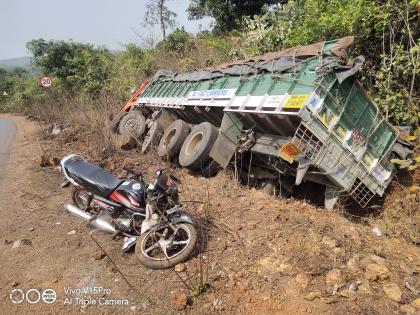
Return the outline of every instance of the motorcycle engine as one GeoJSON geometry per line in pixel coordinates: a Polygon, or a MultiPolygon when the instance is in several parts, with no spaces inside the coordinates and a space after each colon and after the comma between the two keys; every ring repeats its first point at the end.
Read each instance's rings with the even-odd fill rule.
{"type": "Polygon", "coordinates": [[[130,231],[132,228],[132,219],[128,218],[125,214],[121,214],[117,219],[114,219],[114,223],[118,229],[125,231],[130,231]]]}

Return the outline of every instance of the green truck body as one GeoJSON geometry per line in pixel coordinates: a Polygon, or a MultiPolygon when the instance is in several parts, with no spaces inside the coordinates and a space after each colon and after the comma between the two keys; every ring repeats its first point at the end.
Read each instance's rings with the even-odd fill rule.
{"type": "Polygon", "coordinates": [[[382,196],[394,173],[394,167],[390,161],[394,145],[398,137],[398,130],[387,121],[378,108],[366,94],[354,75],[364,60],[360,57],[355,59],[350,64],[343,61],[352,38],[345,38],[302,47],[270,56],[235,63],[213,69],[186,74],[176,74],[168,72],[159,72],[137,100],[137,107],[154,111],[167,111],[173,118],[180,118],[193,125],[207,120],[219,128],[219,136],[210,156],[224,168],[235,153],[248,151],[258,157],[249,165],[264,169],[263,174],[277,172],[280,177],[292,177],[297,185],[306,180],[326,185],[326,207],[332,207],[339,195],[348,194],[364,208],[375,195],[382,196]]]}

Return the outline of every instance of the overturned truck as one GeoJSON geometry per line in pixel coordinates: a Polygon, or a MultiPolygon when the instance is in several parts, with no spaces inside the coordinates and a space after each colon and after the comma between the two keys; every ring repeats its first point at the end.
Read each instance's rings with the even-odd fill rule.
{"type": "Polygon", "coordinates": [[[152,80],[144,83],[117,117],[116,131],[121,133],[128,132],[137,136],[145,135],[143,151],[154,145],[158,146],[158,153],[162,157],[178,161],[181,166],[210,177],[220,168],[225,168],[232,162],[240,176],[249,182],[272,186],[279,192],[289,192],[306,180],[325,186],[325,208],[332,208],[340,196],[351,196],[361,207],[366,207],[375,195],[382,196],[395,171],[390,159],[395,155],[405,159],[409,151],[398,138],[398,130],[387,121],[378,108],[368,97],[355,76],[364,61],[363,56],[347,61],[347,53],[353,42],[353,36],[340,39],[322,42],[221,65],[214,68],[186,73],[175,73],[165,70],[158,71],[152,80]]]}

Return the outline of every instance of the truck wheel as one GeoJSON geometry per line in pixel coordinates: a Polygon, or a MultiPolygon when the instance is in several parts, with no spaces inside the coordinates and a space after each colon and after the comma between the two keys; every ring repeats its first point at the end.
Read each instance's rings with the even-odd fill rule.
{"type": "Polygon", "coordinates": [[[181,149],[183,143],[190,131],[190,127],[187,123],[180,119],[178,119],[171,123],[166,129],[163,136],[160,141],[158,149],[158,153],[160,157],[167,157],[171,159],[177,155],[181,149]]]}
{"type": "Polygon", "coordinates": [[[111,125],[111,131],[114,133],[118,133],[119,127],[120,122],[122,118],[123,117],[128,113],[126,112],[118,112],[114,117],[112,120],[111,125]]]}
{"type": "Polygon", "coordinates": [[[218,129],[213,125],[208,122],[203,122],[193,128],[191,132],[185,140],[182,146],[179,156],[179,161],[180,165],[189,169],[193,171],[198,171],[205,167],[210,158],[209,154],[214,143],[218,135],[218,129]]]}
{"type": "Polygon", "coordinates": [[[121,118],[118,129],[118,133],[122,135],[124,134],[128,134],[134,136],[132,137],[138,138],[142,136],[145,130],[146,126],[146,120],[144,116],[138,111],[137,110],[133,110],[121,118]]]}

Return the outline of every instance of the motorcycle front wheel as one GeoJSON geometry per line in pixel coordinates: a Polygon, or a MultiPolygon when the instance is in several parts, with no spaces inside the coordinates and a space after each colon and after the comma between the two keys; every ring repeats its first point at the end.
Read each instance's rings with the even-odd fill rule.
{"type": "Polygon", "coordinates": [[[168,226],[159,226],[141,235],[137,241],[135,251],[136,255],[140,261],[145,267],[153,269],[166,269],[174,266],[187,260],[194,250],[197,242],[197,233],[196,228],[191,224],[184,223],[180,224],[174,224],[175,230],[168,226]]]}

